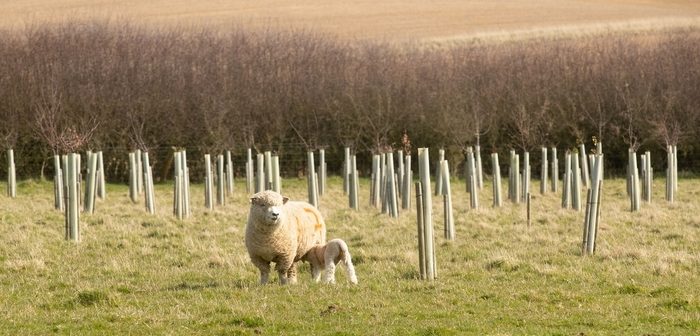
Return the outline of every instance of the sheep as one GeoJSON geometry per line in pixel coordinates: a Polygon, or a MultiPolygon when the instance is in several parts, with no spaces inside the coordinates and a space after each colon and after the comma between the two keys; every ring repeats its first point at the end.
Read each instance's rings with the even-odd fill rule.
{"type": "Polygon", "coordinates": [[[308,261],[311,266],[313,281],[319,282],[321,270],[323,273],[323,283],[335,283],[335,265],[342,261],[346,268],[349,280],[353,284],[357,284],[358,280],[354,268],[347,244],[341,239],[334,239],[323,245],[316,245],[304,256],[303,260],[308,261]]]}
{"type": "Polygon", "coordinates": [[[274,262],[281,284],[296,283],[296,263],[314,246],[318,244],[325,244],[326,236],[326,228],[324,220],[320,212],[313,206],[305,202],[298,202],[292,201],[276,192],[267,190],[257,193],[250,197],[251,205],[246,227],[245,244],[252,262],[260,271],[260,284],[267,284],[270,271],[270,263],[274,262]]]}

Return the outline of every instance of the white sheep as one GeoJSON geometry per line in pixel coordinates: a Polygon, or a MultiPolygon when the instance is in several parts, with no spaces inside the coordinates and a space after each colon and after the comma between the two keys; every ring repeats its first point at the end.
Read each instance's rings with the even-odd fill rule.
{"type": "Polygon", "coordinates": [[[303,259],[311,264],[312,276],[317,283],[323,270],[323,283],[335,283],[335,265],[341,262],[345,265],[348,275],[349,281],[356,285],[358,281],[347,244],[341,239],[334,239],[323,245],[317,245],[310,249],[303,259]]]}
{"type": "Polygon", "coordinates": [[[275,263],[281,284],[296,283],[296,262],[302,258],[313,246],[325,243],[326,235],[326,227],[323,217],[315,207],[305,202],[294,202],[274,191],[263,191],[252,195],[251,200],[251,206],[246,227],[245,243],[252,262],[260,271],[260,281],[262,285],[268,282],[271,261],[275,263]]]}

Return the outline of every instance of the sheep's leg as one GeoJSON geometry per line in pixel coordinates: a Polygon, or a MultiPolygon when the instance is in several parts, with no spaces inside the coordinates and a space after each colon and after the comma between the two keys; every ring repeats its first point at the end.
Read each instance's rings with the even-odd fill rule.
{"type": "Polygon", "coordinates": [[[286,270],[279,270],[278,268],[277,273],[278,271],[279,280],[281,285],[284,285],[288,283],[287,273],[286,270]]]}
{"type": "Polygon", "coordinates": [[[261,284],[265,284],[268,282],[270,270],[270,262],[258,257],[252,257],[251,260],[256,267],[260,270],[260,282],[261,284]]]}
{"type": "Polygon", "coordinates": [[[289,282],[289,283],[294,284],[297,282],[297,273],[296,262],[294,262],[288,270],[287,273],[287,278],[289,282]]]}
{"type": "Polygon", "coordinates": [[[280,283],[282,285],[286,285],[288,282],[288,280],[286,276],[286,273],[282,271],[283,272],[278,272],[280,283]]]}
{"type": "Polygon", "coordinates": [[[291,263],[289,262],[278,261],[276,265],[276,269],[278,273],[280,281],[280,284],[284,285],[288,283],[289,281],[287,274],[288,274],[290,268],[291,263]]]}

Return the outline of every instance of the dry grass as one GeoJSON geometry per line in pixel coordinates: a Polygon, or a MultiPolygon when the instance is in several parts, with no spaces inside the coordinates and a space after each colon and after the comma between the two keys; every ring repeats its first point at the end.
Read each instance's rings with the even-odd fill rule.
{"type": "MultiPolygon", "coordinates": [[[[193,187],[194,218],[177,222],[170,210],[172,186],[157,185],[157,216],[146,215],[142,205],[130,204],[125,185],[109,185],[107,200],[98,203],[96,215],[82,215],[83,241],[76,245],[63,240],[62,216],[51,208],[51,184],[28,181],[21,183],[17,200],[0,196],[0,307],[0,334],[258,334],[400,334],[433,335],[468,334],[550,334],[554,335],[593,334],[645,334],[688,335],[700,332],[700,297],[696,286],[700,278],[700,180],[681,179],[678,201],[671,205],[662,200],[663,180],[656,180],[653,204],[644,204],[640,213],[629,213],[622,180],[605,180],[601,228],[596,256],[582,258],[579,251],[583,213],[559,209],[560,195],[533,195],[533,226],[526,228],[524,206],[508,204],[499,209],[490,208],[490,184],[480,192],[481,210],[469,210],[462,180],[453,186],[457,235],[455,242],[442,239],[441,199],[434,197],[438,279],[430,284],[418,280],[414,211],[402,213],[396,221],[367,206],[367,180],[362,180],[362,211],[349,211],[339,178],[331,178],[328,194],[320,201],[328,223],[330,237],[345,238],[355,259],[360,285],[348,286],[342,270],[335,286],[316,285],[310,282],[308,266],[302,266],[300,283],[294,286],[258,286],[258,274],[246,256],[242,238],[247,206],[242,184],[229,204],[212,211],[204,211],[201,184],[193,187]]],[[[304,180],[288,179],[284,181],[284,193],[296,199],[305,199],[304,180]]]]}
{"type": "Polygon", "coordinates": [[[239,0],[228,1],[208,0],[199,1],[169,0],[141,1],[34,0],[30,1],[7,1],[0,3],[0,23],[4,25],[16,25],[37,20],[61,20],[71,16],[94,16],[128,18],[138,22],[161,24],[211,24],[224,27],[233,23],[262,27],[278,25],[284,28],[310,29],[330,33],[344,37],[365,38],[442,40],[476,36],[497,36],[501,38],[511,36],[513,31],[530,35],[564,31],[597,30],[602,26],[623,27],[642,25],[660,26],[696,24],[700,13],[700,2],[689,0],[664,1],[660,0],[566,1],[554,0],[528,1],[524,0],[478,1],[442,0],[438,1],[406,0],[371,1],[363,0],[342,1],[338,0],[312,1],[263,0],[254,2],[239,0]]]}

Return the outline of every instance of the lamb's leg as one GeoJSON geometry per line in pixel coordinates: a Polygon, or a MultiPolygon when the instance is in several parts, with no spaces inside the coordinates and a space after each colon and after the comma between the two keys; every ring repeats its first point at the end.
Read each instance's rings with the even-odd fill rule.
{"type": "Polygon", "coordinates": [[[353,265],[350,257],[349,254],[348,254],[343,262],[345,266],[348,276],[349,279],[352,284],[357,284],[358,280],[355,272],[354,265],[353,265]]]}
{"type": "Polygon", "coordinates": [[[260,273],[260,282],[261,284],[265,284],[268,282],[270,270],[270,262],[258,257],[251,257],[251,260],[255,266],[259,269],[260,273]]]}
{"type": "Polygon", "coordinates": [[[325,268],[324,273],[324,280],[323,278],[324,283],[335,283],[335,264],[333,258],[326,258],[325,268]]]}
{"type": "Polygon", "coordinates": [[[320,281],[322,268],[321,265],[318,264],[314,262],[310,262],[312,274],[312,278],[314,282],[318,283],[320,281]]]}

